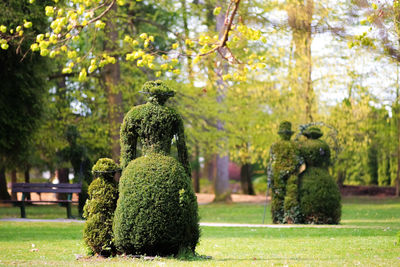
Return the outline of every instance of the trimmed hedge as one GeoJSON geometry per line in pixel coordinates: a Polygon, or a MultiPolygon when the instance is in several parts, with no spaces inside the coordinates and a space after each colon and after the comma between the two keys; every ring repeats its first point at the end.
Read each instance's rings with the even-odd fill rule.
{"type": "Polygon", "coordinates": [[[87,220],[84,227],[83,233],[85,243],[91,250],[94,253],[105,256],[109,256],[115,253],[115,247],[113,243],[113,233],[112,228],[114,212],[115,210],[118,197],[118,190],[114,178],[115,171],[118,169],[118,165],[111,159],[104,158],[98,160],[96,164],[93,167],[93,173],[99,177],[90,184],[88,191],[89,197],[84,208],[84,216],[87,220]]]}
{"type": "Polygon", "coordinates": [[[341,214],[341,197],[339,189],[336,183],[325,168],[308,167],[306,172],[301,176],[300,195],[300,207],[305,223],[314,224],[337,224],[340,222],[341,214]]]}
{"type": "Polygon", "coordinates": [[[191,181],[182,165],[172,157],[157,153],[148,153],[144,156],[133,160],[124,170],[120,181],[119,190],[120,194],[114,219],[114,227],[115,243],[119,251],[126,254],[143,255],[176,255],[182,251],[189,250],[194,252],[200,234],[198,222],[197,205],[196,197],[192,188],[191,181]]]}

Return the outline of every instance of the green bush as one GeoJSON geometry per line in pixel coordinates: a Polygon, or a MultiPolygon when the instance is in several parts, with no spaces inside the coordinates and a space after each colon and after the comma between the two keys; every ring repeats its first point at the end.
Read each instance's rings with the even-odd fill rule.
{"type": "Polygon", "coordinates": [[[341,216],[341,197],[339,189],[336,183],[325,168],[308,167],[306,172],[301,176],[300,195],[300,209],[306,223],[315,224],[338,224],[341,216]]]}
{"type": "Polygon", "coordinates": [[[118,166],[113,160],[104,158],[99,160],[93,167],[93,174],[98,177],[91,183],[88,189],[88,193],[89,197],[84,208],[84,216],[87,220],[84,227],[83,233],[85,243],[91,250],[94,253],[105,256],[109,256],[115,253],[115,247],[113,243],[113,234],[112,227],[114,214],[118,197],[118,190],[113,178],[118,166]]]}
{"type": "Polygon", "coordinates": [[[122,253],[139,255],[176,255],[180,252],[187,250],[194,251],[199,238],[199,230],[196,197],[192,188],[191,181],[182,165],[172,157],[157,153],[148,153],[144,156],[133,160],[124,170],[120,181],[119,190],[120,194],[114,220],[114,231],[116,248],[122,253]]]}
{"type": "Polygon", "coordinates": [[[266,190],[268,189],[267,177],[266,175],[262,175],[257,177],[256,177],[253,182],[253,186],[256,193],[257,194],[266,194],[266,190]]]}

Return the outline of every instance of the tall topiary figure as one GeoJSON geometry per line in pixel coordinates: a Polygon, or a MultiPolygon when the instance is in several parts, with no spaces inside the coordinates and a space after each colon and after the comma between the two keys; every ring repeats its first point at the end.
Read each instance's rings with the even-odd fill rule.
{"type": "Polygon", "coordinates": [[[182,119],[174,109],[164,106],[168,98],[174,95],[173,91],[160,81],[155,81],[144,84],[143,91],[149,96],[148,103],[132,108],[125,117],[121,129],[121,161],[123,170],[119,186],[119,197],[115,214],[114,225],[115,244],[120,252],[128,254],[165,255],[175,255],[182,251],[194,251],[199,238],[199,230],[196,197],[192,189],[189,164],[182,119]],[[175,135],[179,161],[170,156],[171,141],[175,135]],[[136,147],[138,138],[141,142],[143,156],[136,159],[136,147]]]}
{"type": "Polygon", "coordinates": [[[341,198],[339,189],[333,178],[328,171],[328,167],[330,163],[330,150],[327,143],[319,139],[323,134],[319,128],[315,127],[310,127],[303,131],[303,134],[307,139],[299,143],[300,154],[305,160],[307,167],[306,171],[301,176],[301,183],[299,192],[301,212],[304,218],[304,223],[323,224],[335,224],[339,223],[341,215],[341,198]]]}
{"type": "Polygon", "coordinates": [[[296,144],[289,140],[293,134],[290,122],[285,121],[280,124],[278,133],[281,139],[271,146],[270,155],[270,159],[268,175],[272,186],[272,200],[271,209],[272,219],[274,223],[297,223],[300,221],[300,217],[298,197],[298,182],[297,171],[302,162],[301,162],[296,144]]]}
{"type": "Polygon", "coordinates": [[[97,161],[92,170],[93,174],[97,177],[90,185],[88,190],[89,198],[84,207],[84,217],[87,219],[85,223],[83,234],[86,245],[92,250],[92,252],[100,255],[107,256],[115,253],[115,246],[113,242],[113,233],[112,229],[113,219],[118,197],[118,191],[117,186],[114,180],[114,174],[119,168],[117,164],[111,159],[103,158],[97,161]]]}

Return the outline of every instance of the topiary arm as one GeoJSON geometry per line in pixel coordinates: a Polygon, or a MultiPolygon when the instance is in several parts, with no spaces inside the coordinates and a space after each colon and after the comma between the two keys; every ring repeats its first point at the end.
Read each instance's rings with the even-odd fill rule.
{"type": "Polygon", "coordinates": [[[189,177],[191,177],[191,168],[190,166],[188,152],[185,139],[184,131],[184,127],[182,117],[181,119],[179,115],[178,121],[177,134],[177,144],[178,156],[179,160],[184,167],[186,172],[189,177]]]}
{"type": "Polygon", "coordinates": [[[123,170],[129,163],[131,161],[136,158],[137,143],[138,135],[136,131],[134,122],[134,118],[137,112],[135,109],[132,109],[125,117],[123,122],[121,126],[120,134],[121,152],[121,166],[123,170]]]}

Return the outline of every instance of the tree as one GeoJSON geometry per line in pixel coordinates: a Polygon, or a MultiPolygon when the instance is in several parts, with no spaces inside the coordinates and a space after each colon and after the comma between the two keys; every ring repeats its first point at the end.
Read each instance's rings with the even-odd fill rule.
{"type": "MultiPolygon", "coordinates": [[[[373,2],[370,4],[365,0],[359,0],[354,3],[356,7],[362,10],[359,23],[362,25],[370,25],[370,29],[355,37],[350,44],[352,46],[365,46],[373,49],[393,60],[395,62],[400,62],[400,49],[399,45],[400,35],[400,25],[399,21],[400,11],[400,2],[396,0],[392,1],[373,2]]],[[[396,189],[396,195],[400,197],[400,127],[398,127],[396,132],[397,154],[397,166],[396,189]]],[[[399,94],[395,94],[393,102],[393,117],[400,121],[400,113],[398,113],[399,109],[397,107],[399,104],[399,94]]]]}
{"type": "MultiPolygon", "coordinates": [[[[34,33],[43,31],[46,26],[46,19],[41,12],[47,2],[44,1],[34,7],[25,2],[15,1],[1,1],[0,6],[2,13],[0,20],[0,25],[6,24],[12,27],[19,24],[23,17],[32,23],[26,23],[25,28],[32,28],[31,33],[27,35],[16,44],[10,44],[11,48],[0,53],[0,62],[2,71],[0,74],[0,80],[2,84],[2,91],[0,98],[1,113],[0,118],[1,129],[0,134],[0,199],[9,199],[9,197],[6,186],[5,171],[8,167],[19,168],[25,161],[24,152],[31,143],[32,135],[38,127],[38,122],[42,114],[43,98],[42,98],[46,88],[46,79],[49,72],[49,63],[48,59],[32,54],[24,54],[28,49],[31,42],[32,42],[34,33]],[[24,59],[24,64],[19,63],[24,59]]],[[[3,32],[7,30],[3,28],[0,30],[3,32]]],[[[3,43],[2,48],[6,48],[3,43]]]]}
{"type": "Polygon", "coordinates": [[[312,73],[312,58],[311,54],[312,34],[312,29],[311,24],[313,19],[314,5],[314,0],[308,0],[304,1],[296,0],[289,0],[287,5],[288,23],[292,31],[292,41],[295,47],[294,54],[295,68],[291,70],[291,76],[292,85],[297,93],[304,96],[305,113],[304,111],[305,118],[304,122],[313,122],[313,117],[312,112],[314,100],[314,92],[312,86],[311,71],[312,73]]]}

